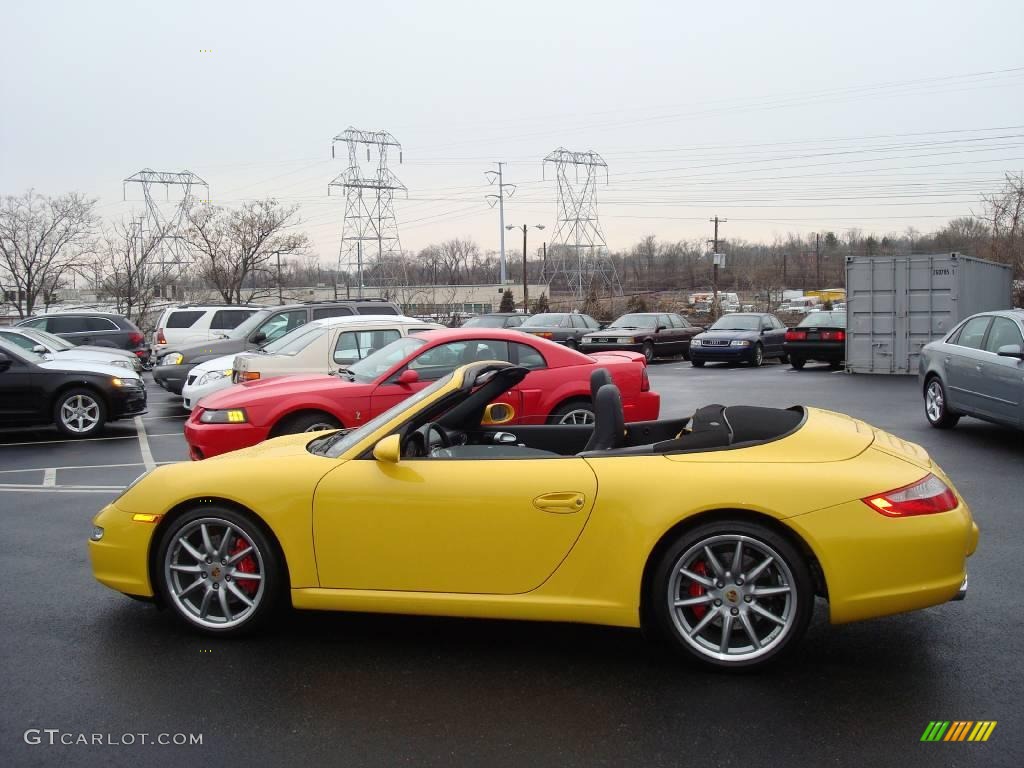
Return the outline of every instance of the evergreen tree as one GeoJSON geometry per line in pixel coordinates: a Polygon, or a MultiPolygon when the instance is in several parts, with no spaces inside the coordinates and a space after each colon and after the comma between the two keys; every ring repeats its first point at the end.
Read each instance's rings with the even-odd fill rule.
{"type": "Polygon", "coordinates": [[[515,312],[515,301],[511,289],[506,289],[503,294],[499,308],[499,312],[505,313],[510,312],[515,312]]]}

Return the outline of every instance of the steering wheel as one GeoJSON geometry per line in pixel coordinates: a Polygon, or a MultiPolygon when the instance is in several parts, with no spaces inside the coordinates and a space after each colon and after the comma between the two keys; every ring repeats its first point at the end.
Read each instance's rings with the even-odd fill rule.
{"type": "Polygon", "coordinates": [[[442,426],[436,422],[430,422],[422,429],[426,439],[426,446],[429,452],[432,445],[431,436],[432,431],[436,433],[440,439],[440,447],[447,448],[452,444],[449,436],[442,426]]]}

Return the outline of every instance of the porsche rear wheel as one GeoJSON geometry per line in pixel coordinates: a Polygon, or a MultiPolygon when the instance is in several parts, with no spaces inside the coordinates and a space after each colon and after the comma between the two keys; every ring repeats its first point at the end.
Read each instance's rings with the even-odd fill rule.
{"type": "Polygon", "coordinates": [[[274,610],[279,598],[283,581],[281,564],[276,550],[260,526],[247,516],[233,510],[212,505],[190,511],[178,518],[163,532],[158,547],[154,579],[165,601],[185,623],[203,632],[222,636],[245,633],[262,623],[274,610]]]}
{"type": "Polygon", "coordinates": [[[650,582],[649,602],[655,620],[675,648],[706,665],[721,668],[746,668],[764,665],[792,648],[804,634],[813,610],[814,590],[812,575],[803,556],[788,539],[765,526],[741,520],[724,520],[699,526],[680,537],[663,555],[650,582]]]}

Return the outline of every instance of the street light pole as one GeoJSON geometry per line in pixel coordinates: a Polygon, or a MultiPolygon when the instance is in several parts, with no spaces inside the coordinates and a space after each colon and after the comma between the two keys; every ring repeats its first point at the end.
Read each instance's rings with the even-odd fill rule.
{"type": "MultiPolygon", "coordinates": [[[[528,295],[528,281],[527,258],[527,230],[531,225],[522,224],[524,225],[508,225],[504,228],[508,230],[517,229],[521,229],[523,233],[523,265],[524,313],[529,314],[528,295]]],[[[545,225],[532,225],[535,229],[543,230],[545,225]]]]}

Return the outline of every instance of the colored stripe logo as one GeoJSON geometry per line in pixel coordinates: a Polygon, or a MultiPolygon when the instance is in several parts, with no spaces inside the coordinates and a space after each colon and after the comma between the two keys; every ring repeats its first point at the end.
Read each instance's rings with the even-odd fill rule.
{"type": "Polygon", "coordinates": [[[956,742],[969,741],[983,742],[988,740],[995,728],[997,721],[930,721],[919,741],[925,742],[952,741],[956,742]]]}

